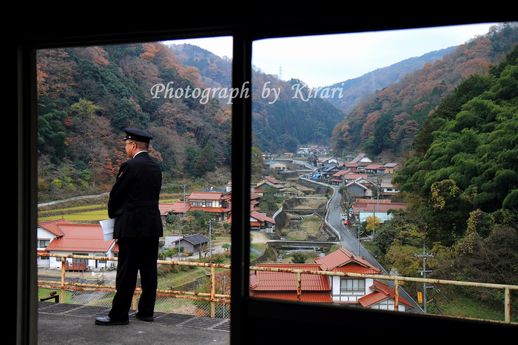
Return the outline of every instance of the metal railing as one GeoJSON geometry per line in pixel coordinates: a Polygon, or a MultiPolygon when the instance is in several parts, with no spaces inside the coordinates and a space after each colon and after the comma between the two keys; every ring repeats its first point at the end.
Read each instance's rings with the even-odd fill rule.
{"type": "MultiPolygon", "coordinates": [[[[408,282],[484,288],[503,290],[504,296],[504,321],[481,319],[477,319],[496,323],[518,324],[511,321],[511,290],[518,291],[518,285],[501,284],[460,281],[387,275],[337,272],[255,266],[250,266],[250,272],[261,271],[288,273],[296,274],[297,284],[296,294],[300,302],[302,294],[302,274],[360,278],[366,278],[393,281],[394,287],[394,311],[398,311],[400,299],[399,288],[404,282],[408,282]]],[[[230,304],[230,294],[216,294],[216,269],[231,269],[231,265],[225,264],[208,263],[168,260],[157,260],[157,264],[199,267],[207,267],[211,269],[210,292],[183,291],[168,289],[157,289],[157,296],[170,297],[210,302],[210,317],[215,318],[215,303],[230,304]]],[[[59,303],[64,303],[65,290],[98,291],[115,292],[115,286],[99,284],[77,283],[66,282],[66,265],[67,259],[85,259],[99,261],[117,261],[117,257],[108,257],[73,255],[66,255],[43,253],[37,253],[37,257],[55,257],[61,259],[61,278],[59,283],[54,281],[38,280],[38,288],[61,289],[59,303]]],[[[137,288],[133,297],[132,306],[135,310],[138,296],[141,292],[141,288],[137,288]]],[[[457,318],[474,319],[474,318],[454,316],[457,318]]]]}
{"type": "MultiPolygon", "coordinates": [[[[207,263],[169,260],[157,260],[157,264],[198,267],[205,267],[210,268],[210,292],[204,292],[186,291],[167,289],[157,289],[157,297],[170,297],[200,301],[205,301],[210,303],[210,317],[215,318],[215,309],[216,304],[221,304],[226,305],[230,304],[230,295],[216,293],[216,269],[230,269],[230,265],[224,264],[207,263]]],[[[109,285],[88,283],[66,282],[66,273],[70,266],[67,259],[93,260],[96,261],[118,261],[116,257],[85,256],[81,255],[67,255],[43,253],[37,253],[37,257],[53,257],[61,259],[61,270],[60,281],[51,281],[38,279],[38,288],[59,289],[60,291],[59,303],[64,303],[65,291],[91,291],[116,292],[115,286],[109,285]]],[[[132,305],[132,309],[136,309],[138,298],[142,291],[141,288],[137,287],[133,296],[132,305]]]]}
{"type": "MultiPolygon", "coordinates": [[[[292,273],[296,274],[297,280],[297,296],[299,300],[302,293],[301,288],[301,278],[302,274],[311,274],[316,275],[331,276],[365,278],[370,278],[378,280],[389,280],[394,282],[394,311],[398,311],[399,301],[399,288],[403,282],[427,283],[469,287],[474,287],[496,289],[501,289],[504,293],[504,321],[492,320],[488,320],[484,319],[484,321],[488,321],[509,323],[518,324],[511,321],[511,313],[510,290],[518,291],[518,285],[499,284],[449,280],[437,279],[395,276],[389,275],[370,274],[350,273],[340,272],[320,271],[296,269],[251,266],[249,271],[262,271],[277,272],[292,273]]],[[[461,317],[455,316],[458,318],[472,319],[474,318],[461,317]]]]}

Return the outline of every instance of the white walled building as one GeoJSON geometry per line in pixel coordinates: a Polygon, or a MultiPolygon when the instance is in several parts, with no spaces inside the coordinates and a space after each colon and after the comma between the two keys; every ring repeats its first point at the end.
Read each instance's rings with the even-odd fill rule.
{"type": "MultiPolygon", "coordinates": [[[[250,293],[254,297],[318,303],[328,303],[358,305],[365,308],[390,310],[394,310],[394,304],[395,294],[394,289],[383,283],[372,278],[360,277],[326,276],[321,275],[301,274],[301,286],[297,287],[297,280],[295,274],[284,272],[265,272],[257,271],[250,276],[250,293]],[[300,288],[300,295],[297,293],[300,288]]],[[[315,264],[278,264],[274,263],[268,264],[260,264],[257,266],[287,268],[361,274],[372,275],[380,274],[380,270],[361,257],[355,256],[343,248],[341,248],[321,258],[315,259],[315,264]]],[[[399,296],[398,311],[404,312],[414,306],[404,298],[399,296]]]]}
{"type": "MultiPolygon", "coordinates": [[[[114,240],[105,241],[103,238],[103,233],[99,224],[78,224],[62,220],[40,223],[38,229],[38,252],[43,253],[67,255],[77,255],[107,257],[113,257],[117,255],[118,249],[114,240]],[[45,247],[39,247],[45,245],[45,247]]],[[[67,269],[72,270],[93,270],[113,268],[116,267],[116,261],[106,261],[66,258],[67,269]]],[[[61,259],[53,257],[44,258],[39,256],[38,261],[38,267],[43,267],[53,269],[61,269],[61,259]]]]}

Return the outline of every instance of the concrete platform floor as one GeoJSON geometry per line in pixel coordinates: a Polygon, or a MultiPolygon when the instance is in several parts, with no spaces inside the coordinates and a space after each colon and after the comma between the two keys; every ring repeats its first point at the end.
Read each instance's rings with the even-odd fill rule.
{"type": "Polygon", "coordinates": [[[101,344],[114,345],[123,344],[156,345],[163,344],[200,345],[205,344],[228,345],[230,341],[230,319],[214,319],[189,315],[168,313],[155,313],[155,322],[144,322],[137,319],[130,313],[130,325],[116,326],[95,326],[95,317],[99,315],[107,315],[109,308],[69,304],[57,304],[50,302],[39,302],[38,329],[38,345],[63,345],[67,344],[80,345],[101,344]]]}

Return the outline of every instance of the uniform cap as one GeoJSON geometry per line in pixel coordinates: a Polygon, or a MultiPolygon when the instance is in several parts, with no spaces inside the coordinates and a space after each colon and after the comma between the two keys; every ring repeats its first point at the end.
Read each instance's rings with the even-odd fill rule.
{"type": "Polygon", "coordinates": [[[153,138],[147,131],[137,128],[125,128],[124,131],[126,132],[126,136],[122,139],[125,141],[126,140],[132,140],[136,141],[149,143],[149,141],[153,138]]]}

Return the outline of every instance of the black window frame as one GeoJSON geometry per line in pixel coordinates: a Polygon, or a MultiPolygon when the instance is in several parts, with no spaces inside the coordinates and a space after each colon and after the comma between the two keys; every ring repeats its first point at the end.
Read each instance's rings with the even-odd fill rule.
{"type": "MultiPolygon", "coordinates": [[[[37,184],[36,173],[37,161],[36,140],[37,136],[36,87],[36,50],[46,48],[158,41],[168,39],[231,35],[233,39],[232,87],[241,87],[244,82],[251,82],[252,44],[254,40],[268,38],[426,27],[487,22],[516,21],[512,11],[492,10],[485,7],[474,13],[464,9],[456,15],[438,5],[436,11],[409,8],[397,15],[389,15],[383,10],[320,15],[308,11],[305,15],[280,16],[272,15],[273,8],[268,8],[269,13],[261,13],[256,10],[233,17],[202,16],[168,20],[144,28],[139,20],[121,27],[115,20],[111,25],[101,22],[86,25],[77,17],[65,24],[43,16],[40,21],[33,18],[33,29],[15,33],[16,40],[12,50],[16,56],[16,125],[17,130],[16,151],[17,171],[13,177],[17,182],[17,231],[7,236],[17,243],[16,252],[17,264],[12,273],[14,284],[9,287],[16,305],[9,307],[16,311],[8,331],[16,340],[16,344],[37,344],[37,279],[36,272],[37,184]]],[[[341,335],[337,333],[345,323],[349,330],[363,334],[371,332],[373,324],[381,335],[404,334],[413,329],[422,330],[440,329],[439,336],[452,332],[459,334],[466,333],[473,335],[494,334],[511,336],[517,333],[517,326],[433,316],[338,307],[249,298],[249,265],[250,211],[248,206],[250,197],[251,99],[236,99],[232,106],[232,182],[233,188],[232,263],[231,345],[244,344],[282,344],[291,343],[306,344],[340,339],[341,335]],[[325,327],[329,332],[314,332],[325,327]]]]}

